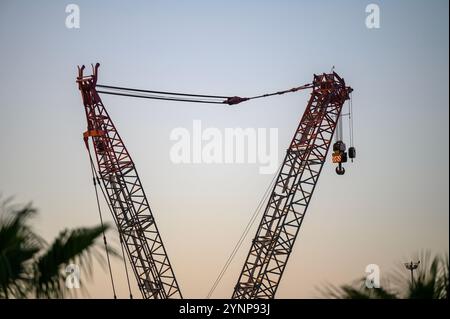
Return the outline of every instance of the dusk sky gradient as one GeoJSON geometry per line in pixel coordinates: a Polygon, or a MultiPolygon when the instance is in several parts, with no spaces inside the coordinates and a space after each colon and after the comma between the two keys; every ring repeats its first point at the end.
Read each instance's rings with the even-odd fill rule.
{"type": "MultiPolygon", "coordinates": [[[[337,176],[330,158],[325,165],[277,294],[278,298],[320,297],[317,288],[326,283],[341,284],[363,276],[367,264],[378,264],[383,275],[421,249],[429,249],[436,253],[448,253],[449,247],[449,61],[449,34],[448,1],[376,1],[381,11],[381,29],[367,29],[365,23],[367,1],[10,1],[0,0],[0,193],[20,203],[31,201],[41,211],[35,227],[49,242],[62,229],[99,224],[87,153],[82,138],[86,123],[81,97],[75,82],[77,65],[100,62],[99,83],[148,89],[211,94],[248,96],[289,88],[311,82],[314,73],[329,72],[332,65],[353,89],[354,121],[357,158],[354,164],[346,165],[347,175],[337,176]],[[70,2],[79,5],[81,12],[81,29],[67,29],[65,8],[70,2]]],[[[278,154],[281,161],[308,100],[307,91],[249,102],[233,108],[212,105],[188,104],[104,96],[103,101],[135,162],[184,297],[204,298],[239,237],[273,176],[260,174],[256,164],[173,164],[170,160],[170,132],[177,127],[192,129],[193,120],[201,120],[206,127],[227,128],[278,128],[278,154]]],[[[212,297],[230,298],[255,231],[256,224],[212,297]]],[[[107,271],[96,264],[92,278],[82,277],[92,297],[112,298],[107,271]]],[[[117,259],[113,263],[120,298],[128,298],[122,263],[117,259]]]]}

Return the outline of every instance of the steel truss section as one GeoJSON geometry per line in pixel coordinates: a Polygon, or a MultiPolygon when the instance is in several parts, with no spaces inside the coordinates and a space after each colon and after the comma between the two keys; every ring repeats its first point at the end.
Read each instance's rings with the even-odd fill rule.
{"type": "Polygon", "coordinates": [[[306,109],[288,149],[281,169],[269,199],[243,268],[232,296],[233,299],[269,299],[274,298],[281,279],[315,188],[329,149],[336,125],[344,103],[348,99],[352,88],[345,86],[345,81],[334,72],[330,74],[314,75],[313,90],[306,109]]]}
{"type": "Polygon", "coordinates": [[[98,94],[96,90],[97,74],[99,63],[93,69],[93,74],[89,76],[83,76],[84,66],[80,68],[77,80],[84,104],[87,121],[87,130],[84,134],[86,145],[89,149],[88,138],[92,137],[92,144],[95,152],[96,166],[108,204],[112,212],[122,242],[124,246],[143,298],[150,299],[183,298],[180,290],[147,199],[133,161],[98,94]]]}

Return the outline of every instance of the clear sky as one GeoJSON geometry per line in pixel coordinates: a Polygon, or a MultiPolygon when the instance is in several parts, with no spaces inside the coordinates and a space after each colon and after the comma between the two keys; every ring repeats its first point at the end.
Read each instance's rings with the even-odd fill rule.
{"type": "MultiPolygon", "coordinates": [[[[358,157],[345,176],[337,176],[329,160],[326,164],[278,292],[278,298],[318,297],[316,288],[326,282],[338,284],[363,276],[365,265],[375,263],[381,267],[382,274],[421,248],[438,253],[448,252],[449,242],[449,149],[449,73],[449,22],[447,1],[377,1],[380,7],[380,29],[367,29],[365,23],[367,1],[74,1],[81,9],[80,29],[67,29],[65,25],[67,1],[1,1],[0,5],[0,192],[6,196],[15,195],[18,202],[32,201],[41,211],[36,227],[48,241],[64,228],[98,224],[98,220],[87,155],[82,139],[86,124],[81,98],[75,82],[77,65],[101,62],[99,83],[152,89],[246,96],[287,88],[310,82],[314,73],[328,72],[333,65],[354,89],[355,135],[358,157]]],[[[231,127],[278,128],[280,161],[308,101],[306,92],[252,102],[233,108],[143,100],[105,96],[103,100],[135,161],[184,296],[204,298],[273,176],[260,174],[255,164],[176,165],[170,161],[170,132],[177,127],[191,128],[194,120],[202,120],[203,125],[222,129],[231,127]]],[[[252,239],[248,238],[213,296],[226,298],[230,296],[252,239]]],[[[86,280],[92,297],[111,298],[107,272],[96,266],[93,280],[86,280]]],[[[128,297],[121,264],[116,260],[113,264],[119,286],[119,297],[128,297]]]]}

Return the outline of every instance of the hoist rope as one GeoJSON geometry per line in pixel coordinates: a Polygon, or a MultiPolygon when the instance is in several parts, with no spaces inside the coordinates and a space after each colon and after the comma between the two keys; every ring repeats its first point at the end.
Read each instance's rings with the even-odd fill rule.
{"type": "Polygon", "coordinates": [[[110,259],[108,246],[106,237],[105,232],[104,224],[102,215],[100,203],[98,194],[97,185],[98,177],[96,182],[96,179],[97,175],[95,171],[95,167],[92,158],[90,151],[88,149],[90,161],[93,181],[94,185],[97,204],[99,214],[100,222],[102,228],[103,240],[104,243],[108,266],[112,288],[114,299],[118,299],[117,298],[114,281],[111,264],[110,259]]]}
{"type": "Polygon", "coordinates": [[[160,91],[148,90],[105,85],[96,85],[100,90],[96,91],[101,94],[106,94],[120,96],[151,99],[171,101],[201,103],[234,105],[243,102],[255,99],[264,98],[272,96],[295,92],[305,89],[312,88],[313,84],[309,83],[304,85],[286,90],[249,97],[230,96],[210,95],[196,94],[160,91]]]}
{"type": "Polygon", "coordinates": [[[122,255],[123,261],[126,274],[127,282],[128,286],[129,294],[130,299],[133,299],[133,295],[132,294],[130,282],[128,270],[125,257],[124,249],[124,245],[123,241],[122,236],[123,235],[119,234],[120,238],[120,240],[122,255]]]}
{"type": "MultiPolygon", "coordinates": [[[[126,263],[125,255],[123,246],[125,245],[123,242],[122,235],[119,230],[119,238],[121,247],[122,257],[126,274],[126,276],[128,287],[130,299],[133,299],[128,271],[128,269],[126,263]]],[[[100,179],[95,169],[90,151],[88,149],[91,165],[91,169],[96,179],[102,193],[106,201],[108,202],[107,199],[106,193],[101,184],[100,179]]],[[[113,287],[114,295],[115,297],[114,284],[113,277],[110,263],[108,251],[107,250],[108,264],[109,270],[113,287]]],[[[112,209],[108,203],[108,208],[112,216],[114,216],[112,209]]],[[[102,218],[101,211],[99,210],[101,222],[103,228],[103,223],[102,218]]],[[[95,187],[97,199],[98,202],[97,190],[95,187]]],[[[95,180],[94,181],[94,185],[96,185],[95,180]]]]}
{"type": "Polygon", "coordinates": [[[266,189],[254,212],[239,239],[235,245],[231,253],[220,272],[215,281],[213,285],[208,293],[206,298],[209,299],[212,295],[226,272],[228,268],[232,262],[237,252],[238,252],[249,232],[260,212],[263,205],[267,199],[269,192],[273,187],[277,177],[283,165],[280,166],[270,183],[266,189]]]}
{"type": "Polygon", "coordinates": [[[121,87],[97,84],[96,86],[100,88],[112,89],[117,90],[121,90],[137,92],[146,93],[151,93],[167,95],[187,96],[192,97],[198,97],[213,98],[224,99],[228,98],[227,96],[207,95],[196,94],[178,93],[173,92],[159,91],[148,90],[129,88],[121,87]]]}
{"type": "Polygon", "coordinates": [[[212,100],[190,99],[173,98],[160,96],[144,94],[133,94],[117,92],[99,91],[97,91],[98,93],[112,95],[129,97],[142,98],[160,100],[172,101],[185,102],[203,103],[216,104],[224,104],[224,102],[222,101],[217,100],[217,101],[212,100]]]}
{"type": "Polygon", "coordinates": [[[349,114],[350,135],[350,146],[354,146],[354,133],[353,116],[353,98],[352,93],[350,93],[349,106],[349,110],[350,116],[349,114]]]}
{"type": "MultiPolygon", "coordinates": [[[[126,274],[127,283],[129,292],[130,299],[133,299],[128,271],[128,270],[125,257],[124,248],[125,244],[123,241],[123,237],[119,230],[119,238],[121,246],[122,256],[124,266],[126,274]]],[[[97,176],[98,185],[100,185],[100,188],[105,199],[108,202],[106,193],[101,183],[100,183],[98,175],[97,176]]],[[[112,209],[108,203],[108,207],[112,216],[114,216],[112,209]]]]}
{"type": "Polygon", "coordinates": [[[312,83],[309,83],[298,87],[296,87],[292,88],[287,90],[279,91],[271,93],[264,94],[247,98],[249,100],[255,99],[268,97],[278,95],[284,95],[282,94],[297,92],[297,91],[306,89],[314,87],[312,83]]]}
{"type": "MultiPolygon", "coordinates": [[[[125,270],[127,282],[129,293],[130,299],[133,299],[128,271],[128,270],[125,257],[124,248],[123,237],[119,230],[119,239],[121,247],[122,257],[123,262],[125,270]]],[[[100,179],[96,173],[98,184],[99,185],[106,202],[108,202],[106,193],[101,183],[100,184],[100,179]]],[[[112,209],[108,203],[108,207],[110,212],[113,217],[114,215],[112,209]]]]}

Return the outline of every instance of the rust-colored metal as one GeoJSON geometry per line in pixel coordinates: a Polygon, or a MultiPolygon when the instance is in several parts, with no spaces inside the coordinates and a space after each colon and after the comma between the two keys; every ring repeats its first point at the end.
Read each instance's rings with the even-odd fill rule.
{"type": "Polygon", "coordinates": [[[100,177],[107,201],[111,211],[136,279],[143,298],[150,299],[183,298],[180,290],[147,199],[133,161],[97,92],[96,87],[99,63],[92,67],[92,76],[83,76],[84,66],[78,68],[77,82],[81,92],[87,120],[87,131],[82,135],[89,151],[89,137],[91,138],[96,160],[96,169],[100,177]]]}
{"type": "Polygon", "coordinates": [[[314,75],[313,88],[309,102],[287,152],[281,169],[266,207],[243,268],[232,296],[233,299],[269,299],[274,298],[311,199],[328,152],[337,122],[345,101],[349,99],[349,93],[353,90],[346,85],[343,79],[334,72],[330,74],[314,75]]]}

